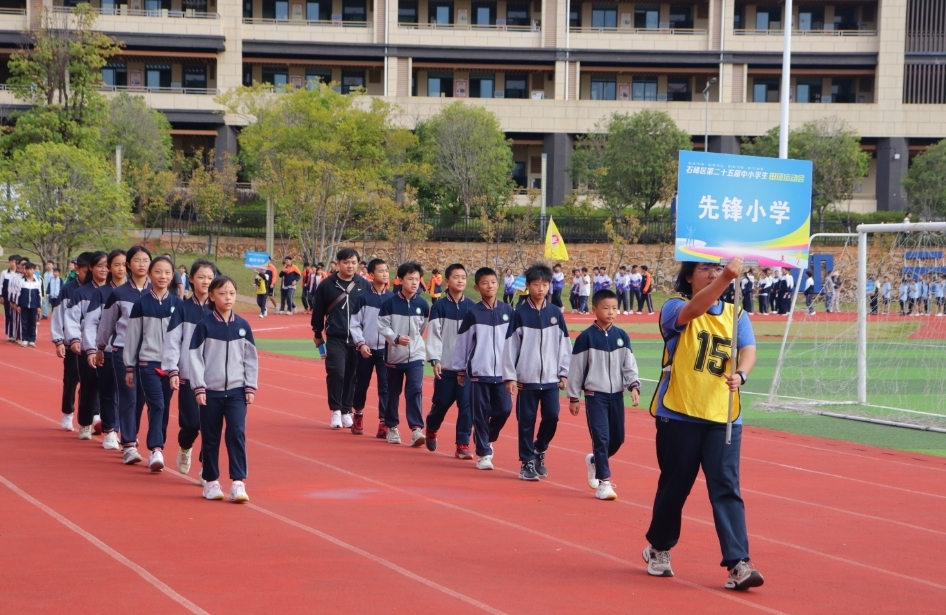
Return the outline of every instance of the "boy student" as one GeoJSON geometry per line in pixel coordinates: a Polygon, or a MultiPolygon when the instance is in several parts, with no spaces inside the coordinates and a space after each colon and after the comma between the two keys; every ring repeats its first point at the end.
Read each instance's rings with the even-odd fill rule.
{"type": "Polygon", "coordinates": [[[42,312],[42,320],[48,318],[51,307],[50,302],[50,286],[54,277],[58,277],[57,271],[52,260],[45,263],[45,270],[42,277],[42,294],[44,294],[42,312]]]}
{"type": "MultiPolygon", "coordinates": [[[[632,265],[631,271],[629,275],[630,290],[629,303],[629,313],[634,314],[635,300],[640,308],[641,304],[641,290],[643,281],[643,277],[638,269],[638,265],[632,265]]],[[[642,312],[638,311],[639,315],[642,312]]]]}
{"type": "Polygon", "coordinates": [[[492,460],[494,452],[491,443],[496,441],[511,411],[511,397],[503,382],[502,360],[508,326],[513,313],[512,308],[508,304],[496,302],[500,282],[497,273],[489,267],[481,267],[474,275],[475,287],[483,300],[470,307],[460,326],[454,351],[452,369],[457,372],[457,385],[463,387],[468,376],[471,381],[471,404],[473,415],[475,449],[478,457],[476,468],[482,470],[494,470],[492,460]]]}
{"type": "Polygon", "coordinates": [[[570,297],[569,297],[571,309],[571,313],[577,313],[580,306],[580,291],[581,285],[580,270],[576,268],[572,270],[572,284],[570,290],[570,297]]]}
{"type": "Polygon", "coordinates": [[[438,432],[450,407],[456,402],[458,414],[456,425],[456,458],[466,460],[473,458],[469,445],[473,419],[470,404],[470,383],[458,384],[458,372],[452,368],[458,334],[461,323],[474,302],[464,295],[467,282],[467,273],[462,264],[452,264],[445,270],[447,290],[443,298],[431,308],[428,326],[427,359],[431,364],[435,378],[431,410],[426,418],[426,443],[428,450],[435,451],[437,447],[438,432]]]}
{"type": "Polygon", "coordinates": [[[653,287],[653,279],[646,264],[641,266],[642,274],[641,296],[638,305],[638,314],[640,314],[645,303],[648,307],[648,314],[653,315],[654,313],[652,297],[653,287]]]}
{"type": "Polygon", "coordinates": [[[552,270],[544,264],[534,264],[525,271],[528,295],[528,300],[516,309],[507,330],[503,362],[503,377],[510,396],[518,389],[516,402],[519,442],[519,456],[522,464],[519,479],[529,481],[537,481],[549,475],[544,462],[547,450],[556,430],[560,409],[558,389],[566,388],[571,349],[569,334],[561,311],[546,300],[551,281],[552,270]],[[535,424],[541,406],[541,421],[536,435],[535,424]]]}
{"type": "Polygon", "coordinates": [[[630,288],[630,278],[625,266],[620,266],[619,271],[614,280],[619,312],[620,314],[623,306],[623,314],[628,314],[628,300],[630,288]]]}
{"type": "Polygon", "coordinates": [[[379,425],[376,437],[384,439],[389,431],[385,423],[385,413],[388,395],[388,384],[387,369],[384,362],[385,340],[379,331],[378,318],[383,302],[394,294],[387,290],[389,278],[388,267],[384,260],[377,258],[370,261],[367,266],[367,271],[371,279],[371,285],[367,292],[362,293],[355,305],[351,318],[351,334],[358,353],[353,402],[354,415],[351,432],[356,435],[364,434],[363,413],[373,372],[377,374],[377,386],[379,417],[379,425]]]}
{"type": "Polygon", "coordinates": [[[889,277],[885,275],[883,278],[883,282],[881,285],[881,294],[883,306],[883,314],[889,314],[889,310],[891,299],[891,285],[889,281],[889,277]]]}
{"type": "Polygon", "coordinates": [[[17,304],[19,308],[21,336],[19,346],[36,347],[37,322],[42,310],[41,301],[41,281],[36,280],[34,274],[37,267],[34,263],[27,261],[24,265],[25,278],[21,285],[17,299],[17,304]]]}
{"type": "Polygon", "coordinates": [[[59,298],[60,306],[53,310],[50,326],[51,340],[56,347],[57,356],[63,359],[64,368],[62,397],[61,404],[62,417],[61,426],[65,431],[74,431],[73,419],[76,393],[79,383],[79,356],[68,349],[65,344],[65,323],[64,312],[69,307],[71,295],[76,292],[84,281],[90,265],[89,260],[90,253],[86,252],[79,255],[74,261],[75,269],[75,277],[63,284],[59,298]]]}
{"type": "Polygon", "coordinates": [[[773,282],[768,268],[763,268],[758,283],[758,297],[759,313],[766,316],[769,312],[769,307],[770,287],[773,282]]]}
{"type": "Polygon", "coordinates": [[[552,304],[561,309],[564,307],[562,301],[562,292],[565,285],[565,276],[562,270],[561,264],[556,264],[553,268],[553,273],[551,290],[552,292],[551,300],[552,304]]]}
{"type": "Polygon", "coordinates": [[[301,273],[298,268],[293,263],[291,255],[284,258],[282,271],[278,274],[281,281],[281,286],[280,309],[276,314],[282,314],[291,315],[295,313],[296,307],[294,301],[294,295],[297,285],[302,277],[301,273]]]}
{"type": "Polygon", "coordinates": [[[611,289],[613,282],[611,278],[607,273],[607,268],[603,266],[599,266],[599,286],[598,290],[611,289]]]}
{"type": "Polygon", "coordinates": [[[10,285],[17,273],[17,267],[21,257],[15,253],[8,258],[8,269],[4,270],[0,276],[0,293],[0,301],[2,301],[4,310],[4,324],[6,337],[8,342],[14,342],[15,338],[14,325],[13,327],[14,313],[13,304],[10,300],[10,285]]]}
{"type": "Polygon", "coordinates": [[[599,267],[593,267],[592,274],[592,293],[596,292],[600,289],[601,283],[601,277],[599,271],[599,267]]]}
{"type": "Polygon", "coordinates": [[[944,302],[944,297],[946,297],[946,274],[942,274],[937,281],[935,275],[933,276],[934,282],[932,286],[932,293],[935,299],[936,305],[936,316],[943,316],[944,302]]]}
{"type": "Polygon", "coordinates": [[[326,346],[326,378],[330,410],[332,414],[330,425],[331,429],[349,428],[353,427],[352,409],[357,363],[357,354],[354,341],[351,335],[350,322],[351,313],[361,294],[368,291],[369,282],[355,273],[360,257],[354,248],[341,248],[337,254],[337,271],[320,283],[315,291],[311,320],[315,346],[326,346]],[[323,331],[328,339],[323,340],[323,331]]]}
{"type": "Polygon", "coordinates": [[[596,319],[590,327],[580,334],[571,353],[568,382],[569,409],[572,415],[578,416],[580,396],[584,390],[587,421],[592,440],[593,453],[586,456],[587,481],[590,487],[596,490],[596,498],[603,500],[615,500],[617,496],[610,478],[609,458],[617,453],[624,441],[625,431],[624,390],[629,390],[635,407],[639,405],[640,387],[637,364],[627,332],[613,326],[614,319],[619,313],[619,305],[613,292],[604,289],[593,296],[593,309],[596,319]]]}
{"type": "Polygon", "coordinates": [[[587,267],[582,267],[581,269],[579,293],[579,313],[586,314],[588,313],[588,302],[591,294],[592,284],[587,267]]]}
{"type": "Polygon", "coordinates": [[[385,412],[385,424],[388,428],[387,443],[401,444],[398,427],[399,423],[399,398],[403,389],[405,396],[406,418],[412,432],[411,447],[417,447],[425,444],[424,419],[421,411],[424,368],[426,350],[423,338],[429,313],[429,306],[418,294],[423,271],[420,263],[408,262],[398,266],[397,276],[401,281],[401,290],[383,301],[381,305],[377,322],[379,332],[387,342],[384,357],[387,368],[388,396],[385,412]]]}
{"type": "Polygon", "coordinates": [[[813,315],[815,312],[813,304],[815,294],[813,274],[811,270],[806,270],[806,277],[803,288],[803,292],[805,296],[807,311],[808,315],[813,315]]]}

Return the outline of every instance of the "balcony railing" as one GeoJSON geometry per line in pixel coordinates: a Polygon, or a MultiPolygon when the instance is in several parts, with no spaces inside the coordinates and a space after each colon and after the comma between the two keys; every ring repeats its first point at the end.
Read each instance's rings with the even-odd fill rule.
{"type": "Polygon", "coordinates": [[[26,8],[21,9],[17,8],[0,8],[0,15],[26,15],[26,8]]]}
{"type": "Polygon", "coordinates": [[[453,23],[449,24],[437,23],[411,23],[399,22],[398,26],[402,28],[424,30],[428,29],[445,30],[475,31],[479,30],[486,31],[536,32],[541,32],[541,23],[537,20],[531,25],[482,24],[459,24],[453,23]]]}
{"type": "Polygon", "coordinates": [[[284,25],[326,26],[353,28],[369,28],[372,22],[362,21],[348,21],[340,19],[336,20],[300,20],[288,19],[266,18],[244,18],[243,23],[249,25],[255,24],[284,25]]]}
{"type": "Polygon", "coordinates": [[[672,35],[707,35],[707,29],[681,28],[623,28],[619,27],[571,26],[570,33],[597,33],[614,32],[630,34],[649,34],[672,35]]]}
{"type": "MultiPolygon", "coordinates": [[[[199,19],[219,19],[220,15],[216,13],[198,12],[191,9],[181,10],[170,10],[166,9],[152,10],[138,10],[130,9],[125,5],[119,5],[113,8],[100,8],[92,7],[91,10],[101,15],[130,16],[139,16],[155,18],[176,18],[199,19]]],[[[52,6],[53,13],[72,13],[74,7],[56,6],[52,6]]]]}
{"type": "Polygon", "coordinates": [[[219,95],[219,90],[215,88],[194,88],[172,87],[157,87],[135,86],[111,86],[105,85],[100,88],[100,91],[125,91],[135,93],[166,93],[192,95],[219,95]]]}
{"type": "MultiPolygon", "coordinates": [[[[865,29],[853,30],[826,30],[792,30],[792,36],[836,37],[853,37],[876,36],[878,31],[865,29]]],[[[736,29],[733,34],[738,35],[782,36],[785,30],[779,29],[757,30],[758,29],[736,29]]]]}

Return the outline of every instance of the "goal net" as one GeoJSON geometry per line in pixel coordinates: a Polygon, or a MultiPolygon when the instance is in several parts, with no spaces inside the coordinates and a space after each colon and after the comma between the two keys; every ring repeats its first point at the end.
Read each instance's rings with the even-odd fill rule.
{"type": "Polygon", "coordinates": [[[808,273],[802,272],[792,316],[785,327],[773,371],[769,396],[759,406],[772,411],[789,410],[946,432],[946,320],[943,296],[946,276],[946,222],[908,225],[865,225],[875,231],[846,238],[813,238],[809,271],[812,275],[814,292],[805,295],[808,273]],[[866,240],[866,248],[859,249],[859,240],[866,240]]]}

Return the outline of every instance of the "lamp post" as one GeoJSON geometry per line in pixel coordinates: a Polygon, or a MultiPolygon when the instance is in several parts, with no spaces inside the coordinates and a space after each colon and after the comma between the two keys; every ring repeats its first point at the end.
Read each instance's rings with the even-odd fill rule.
{"type": "Polygon", "coordinates": [[[705,119],[704,142],[704,152],[708,152],[708,126],[709,104],[708,106],[709,98],[709,92],[713,84],[717,82],[717,78],[713,77],[707,82],[703,92],[705,103],[705,119]]]}

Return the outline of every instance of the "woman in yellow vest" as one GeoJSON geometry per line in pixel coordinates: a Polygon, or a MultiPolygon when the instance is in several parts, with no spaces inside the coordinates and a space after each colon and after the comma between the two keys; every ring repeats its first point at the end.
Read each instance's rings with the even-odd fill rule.
{"type": "Polygon", "coordinates": [[[670,299],[661,309],[660,328],[665,344],[662,375],[651,405],[651,412],[656,418],[656,450],[660,473],[650,527],[646,535],[649,544],[642,554],[652,576],[673,576],[669,552],[679,540],[683,507],[702,466],[723,557],[721,564],[729,570],[725,588],[739,590],[762,586],[763,578],[750,563],[744,504],[740,494],[739,467],[742,429],[739,392],[756,362],[756,345],[750,321],[745,313],[740,316],[735,344],[737,350],[737,371],[731,377],[729,362],[733,348],[732,331],[734,306],[719,299],[730,283],[742,275],[742,260],[736,258],[725,267],[709,263],[683,262],[676,279],[676,289],[683,297],[670,299]],[[731,445],[725,443],[730,390],[735,393],[731,445]]]}

